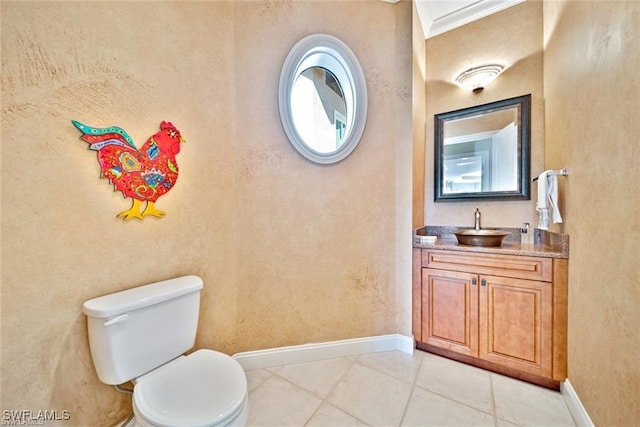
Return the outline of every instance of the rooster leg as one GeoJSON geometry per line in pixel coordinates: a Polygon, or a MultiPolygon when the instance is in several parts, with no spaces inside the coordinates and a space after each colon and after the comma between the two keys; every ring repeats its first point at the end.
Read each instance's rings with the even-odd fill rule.
{"type": "Polygon", "coordinates": [[[142,213],[142,216],[146,216],[150,215],[161,218],[167,214],[163,211],[155,208],[155,206],[154,202],[148,201],[146,207],[142,213]]]}
{"type": "Polygon", "coordinates": [[[136,199],[132,199],[133,201],[131,208],[122,212],[117,215],[118,218],[122,218],[126,221],[131,220],[129,219],[136,218],[141,220],[144,218],[140,212],[141,201],[136,199]]]}

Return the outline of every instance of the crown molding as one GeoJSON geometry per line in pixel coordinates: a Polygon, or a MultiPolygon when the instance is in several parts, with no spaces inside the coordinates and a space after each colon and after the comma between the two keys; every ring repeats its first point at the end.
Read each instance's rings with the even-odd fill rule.
{"type": "Polygon", "coordinates": [[[505,9],[526,1],[524,0],[460,0],[455,2],[456,9],[450,11],[450,7],[455,3],[441,0],[415,0],[416,7],[426,39],[430,38],[505,9]],[[438,7],[438,3],[447,3],[448,8],[438,7]]]}

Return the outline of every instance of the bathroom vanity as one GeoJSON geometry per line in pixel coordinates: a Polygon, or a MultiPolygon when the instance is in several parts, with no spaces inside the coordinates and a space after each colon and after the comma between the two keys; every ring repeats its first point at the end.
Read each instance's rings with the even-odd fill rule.
{"type": "Polygon", "coordinates": [[[413,258],[413,332],[418,348],[433,353],[550,388],[557,389],[566,376],[567,306],[568,240],[556,242],[551,234],[537,230],[535,244],[522,244],[518,241],[506,241],[499,247],[480,247],[460,245],[445,232],[433,243],[421,243],[419,239],[414,239],[413,258]]]}

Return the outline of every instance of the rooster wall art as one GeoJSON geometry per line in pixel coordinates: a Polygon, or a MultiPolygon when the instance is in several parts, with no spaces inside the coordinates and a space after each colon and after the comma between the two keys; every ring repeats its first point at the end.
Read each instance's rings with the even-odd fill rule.
{"type": "Polygon", "coordinates": [[[138,149],[129,135],[121,128],[114,126],[106,128],[95,128],[72,120],[73,125],[82,132],[81,139],[90,144],[88,148],[97,152],[101,171],[101,177],[107,178],[114,186],[114,191],[121,191],[125,198],[132,198],[132,207],[116,215],[126,221],[135,218],[142,220],[147,216],[162,217],[166,214],[154,206],[157,199],[172,189],[177,180],[179,171],[176,158],[183,140],[180,133],[172,123],[163,121],[160,125],[160,131],[151,137],[138,149]],[[142,211],[142,202],[147,203],[142,211]]]}

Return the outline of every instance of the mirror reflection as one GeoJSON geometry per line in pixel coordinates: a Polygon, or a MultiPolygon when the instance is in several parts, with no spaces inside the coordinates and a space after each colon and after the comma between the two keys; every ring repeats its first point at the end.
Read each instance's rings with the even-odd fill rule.
{"type": "Polygon", "coordinates": [[[455,200],[467,198],[484,199],[502,198],[517,199],[529,199],[529,173],[530,95],[528,95],[446,113],[435,115],[435,201],[455,200]]]}
{"type": "Polygon", "coordinates": [[[310,67],[298,75],[291,91],[291,108],[293,121],[296,129],[303,141],[312,149],[319,153],[333,153],[343,145],[347,123],[347,109],[345,97],[342,88],[335,75],[323,67],[310,67]]]}
{"type": "Polygon", "coordinates": [[[504,191],[516,191],[518,186],[517,162],[518,152],[518,108],[510,108],[509,109],[451,121],[446,123],[444,127],[443,178],[442,194],[477,192],[504,191]]]}

